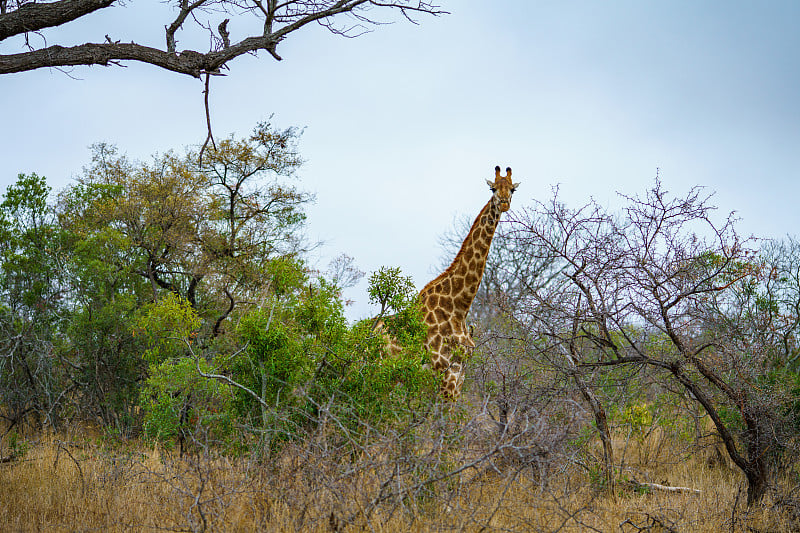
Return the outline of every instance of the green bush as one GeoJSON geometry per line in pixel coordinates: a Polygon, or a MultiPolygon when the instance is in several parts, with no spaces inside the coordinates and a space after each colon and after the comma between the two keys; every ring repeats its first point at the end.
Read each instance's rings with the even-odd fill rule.
{"type": "Polygon", "coordinates": [[[371,277],[370,294],[379,292],[387,303],[385,309],[396,313],[386,320],[387,330],[402,349],[388,354],[384,333],[373,330],[374,320],[366,320],[351,326],[347,324],[339,290],[335,285],[321,279],[297,291],[296,298],[285,298],[248,314],[241,322],[238,332],[248,347],[231,360],[227,368],[235,380],[261,396],[263,404],[243,390],[235,391],[237,412],[254,424],[260,421],[264,432],[279,436],[279,440],[304,437],[305,432],[317,429],[333,417],[339,430],[355,431],[360,428],[379,428],[388,423],[410,415],[435,399],[437,380],[431,371],[424,367],[423,344],[425,328],[417,308],[413,285],[395,269],[381,269],[381,275],[371,277]]]}
{"type": "Polygon", "coordinates": [[[149,371],[139,396],[145,436],[168,444],[202,438],[202,444],[256,443],[270,451],[288,440],[305,440],[310,432],[324,432],[326,437],[352,443],[387,425],[412,417],[437,399],[437,378],[424,364],[424,325],[417,307],[413,285],[396,270],[384,271],[382,276],[373,277],[373,287],[391,302],[386,308],[395,312],[385,323],[399,349],[386,350],[386,331],[375,331],[373,319],[348,326],[339,289],[322,278],[305,286],[273,294],[265,304],[244,314],[234,334],[235,340],[227,339],[224,344],[195,347],[193,340],[202,322],[188,301],[174,294],[164,295],[158,302],[141,307],[133,331],[143,349],[143,357],[149,364],[149,371]]]}
{"type": "Polygon", "coordinates": [[[203,377],[197,368],[208,374],[214,370],[204,361],[184,357],[151,364],[149,376],[141,391],[140,404],[144,413],[143,429],[145,436],[170,448],[179,440],[193,441],[204,446],[211,445],[225,447],[237,441],[231,407],[230,390],[221,382],[203,377]]]}
{"type": "Polygon", "coordinates": [[[226,445],[236,440],[230,390],[221,381],[206,376],[216,374],[214,361],[194,352],[193,339],[201,321],[194,310],[185,299],[173,294],[168,294],[155,303],[145,307],[142,314],[135,323],[134,332],[143,339],[147,348],[143,357],[150,363],[148,376],[140,393],[139,404],[144,414],[143,429],[146,437],[163,443],[168,447],[173,445],[176,438],[180,441],[195,441],[205,446],[211,444],[226,445]]]}

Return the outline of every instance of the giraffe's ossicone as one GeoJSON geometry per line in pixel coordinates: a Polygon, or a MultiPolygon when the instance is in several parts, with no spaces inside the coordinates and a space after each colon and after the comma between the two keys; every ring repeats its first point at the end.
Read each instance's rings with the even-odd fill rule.
{"type": "Polygon", "coordinates": [[[454,260],[446,270],[422,289],[419,299],[427,329],[426,349],[430,356],[433,369],[443,373],[442,393],[445,398],[455,400],[460,394],[464,376],[463,355],[470,353],[475,344],[466,325],[467,314],[480,285],[491,243],[502,213],[508,211],[512,195],[520,183],[511,182],[511,169],[507,168],[504,177],[498,165],[495,169],[495,180],[486,180],[492,192],[492,197],[479,213],[454,260]]]}

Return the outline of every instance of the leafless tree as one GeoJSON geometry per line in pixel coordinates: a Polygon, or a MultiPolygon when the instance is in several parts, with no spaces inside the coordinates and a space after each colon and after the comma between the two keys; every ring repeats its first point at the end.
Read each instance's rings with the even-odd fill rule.
{"type": "Polygon", "coordinates": [[[327,273],[331,280],[336,286],[344,289],[349,288],[354,286],[364,277],[365,273],[356,266],[354,259],[346,254],[340,254],[330,261],[328,266],[327,273]]]}
{"type": "MultiPolygon", "coordinates": [[[[579,375],[624,367],[656,371],[667,381],[679,384],[688,397],[702,406],[722,440],[731,459],[748,479],[748,503],[758,503],[768,490],[775,471],[773,459],[787,442],[778,432],[791,401],[785,383],[771,384],[764,376],[775,341],[756,335],[766,317],[755,309],[758,300],[753,293],[749,313],[742,296],[754,290],[763,271],[754,260],[751,242],[738,236],[732,215],[716,221],[710,195],[698,186],[682,197],[671,197],[657,178],[654,187],[643,197],[622,197],[626,204],[619,216],[593,202],[575,211],[564,206],[555,194],[552,200],[511,217],[512,235],[535,257],[554,257],[561,265],[562,276],[545,287],[531,287],[515,316],[538,335],[537,343],[554,354],[568,354],[568,370],[579,375]]],[[[522,271],[518,276],[524,284],[528,275],[522,271]]]]}

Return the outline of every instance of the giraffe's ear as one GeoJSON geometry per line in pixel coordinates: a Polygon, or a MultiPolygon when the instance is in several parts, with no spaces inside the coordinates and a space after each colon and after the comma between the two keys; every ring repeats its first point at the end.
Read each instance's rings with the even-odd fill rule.
{"type": "Polygon", "coordinates": [[[520,182],[516,182],[518,183],[513,183],[512,185],[512,189],[514,190],[518,188],[520,184],[520,182]]]}
{"type": "Polygon", "coordinates": [[[494,192],[495,188],[495,185],[493,181],[487,179],[486,182],[490,189],[494,192]]]}

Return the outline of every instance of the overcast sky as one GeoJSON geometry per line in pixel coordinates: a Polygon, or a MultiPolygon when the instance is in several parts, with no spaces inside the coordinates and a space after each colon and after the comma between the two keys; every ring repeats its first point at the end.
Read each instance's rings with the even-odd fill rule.
{"type": "MultiPolygon", "coordinates": [[[[564,199],[577,208],[592,197],[611,208],[619,203],[616,193],[639,194],[651,186],[658,167],[664,188],[680,195],[696,184],[709,187],[722,214],[737,211],[741,232],[767,238],[800,234],[800,36],[800,1],[628,1],[440,0],[449,15],[419,18],[419,26],[400,21],[354,39],[345,39],[313,26],[292,35],[278,47],[281,63],[266,54],[235,59],[227,76],[213,79],[211,99],[215,135],[244,134],[272,114],[275,126],[306,128],[299,147],[307,162],[300,172],[302,186],[318,195],[309,215],[309,236],[326,242],[315,258],[321,268],[342,251],[354,257],[360,269],[370,272],[383,265],[399,266],[420,288],[437,274],[442,255],[437,240],[460,214],[476,215],[490,195],[484,180],[492,177],[494,165],[512,166],[515,181],[522,181],[511,208],[547,199],[558,184],[564,199]]],[[[202,142],[205,136],[201,81],[143,65],[129,64],[126,68],[80,67],[69,73],[43,70],[0,77],[0,188],[5,189],[21,172],[45,175],[56,190],[67,186],[89,160],[88,145],[100,141],[114,143],[132,158],[148,158],[151,154],[202,142]]],[[[104,41],[105,35],[162,46],[163,34],[164,4],[130,2],[58,31],[76,43],[104,41]]],[[[370,315],[364,283],[346,294],[357,303],[348,311],[351,319],[370,315]]],[[[237,37],[236,18],[229,26],[234,41],[237,37]]],[[[0,45],[0,53],[17,52],[0,45]]]]}

